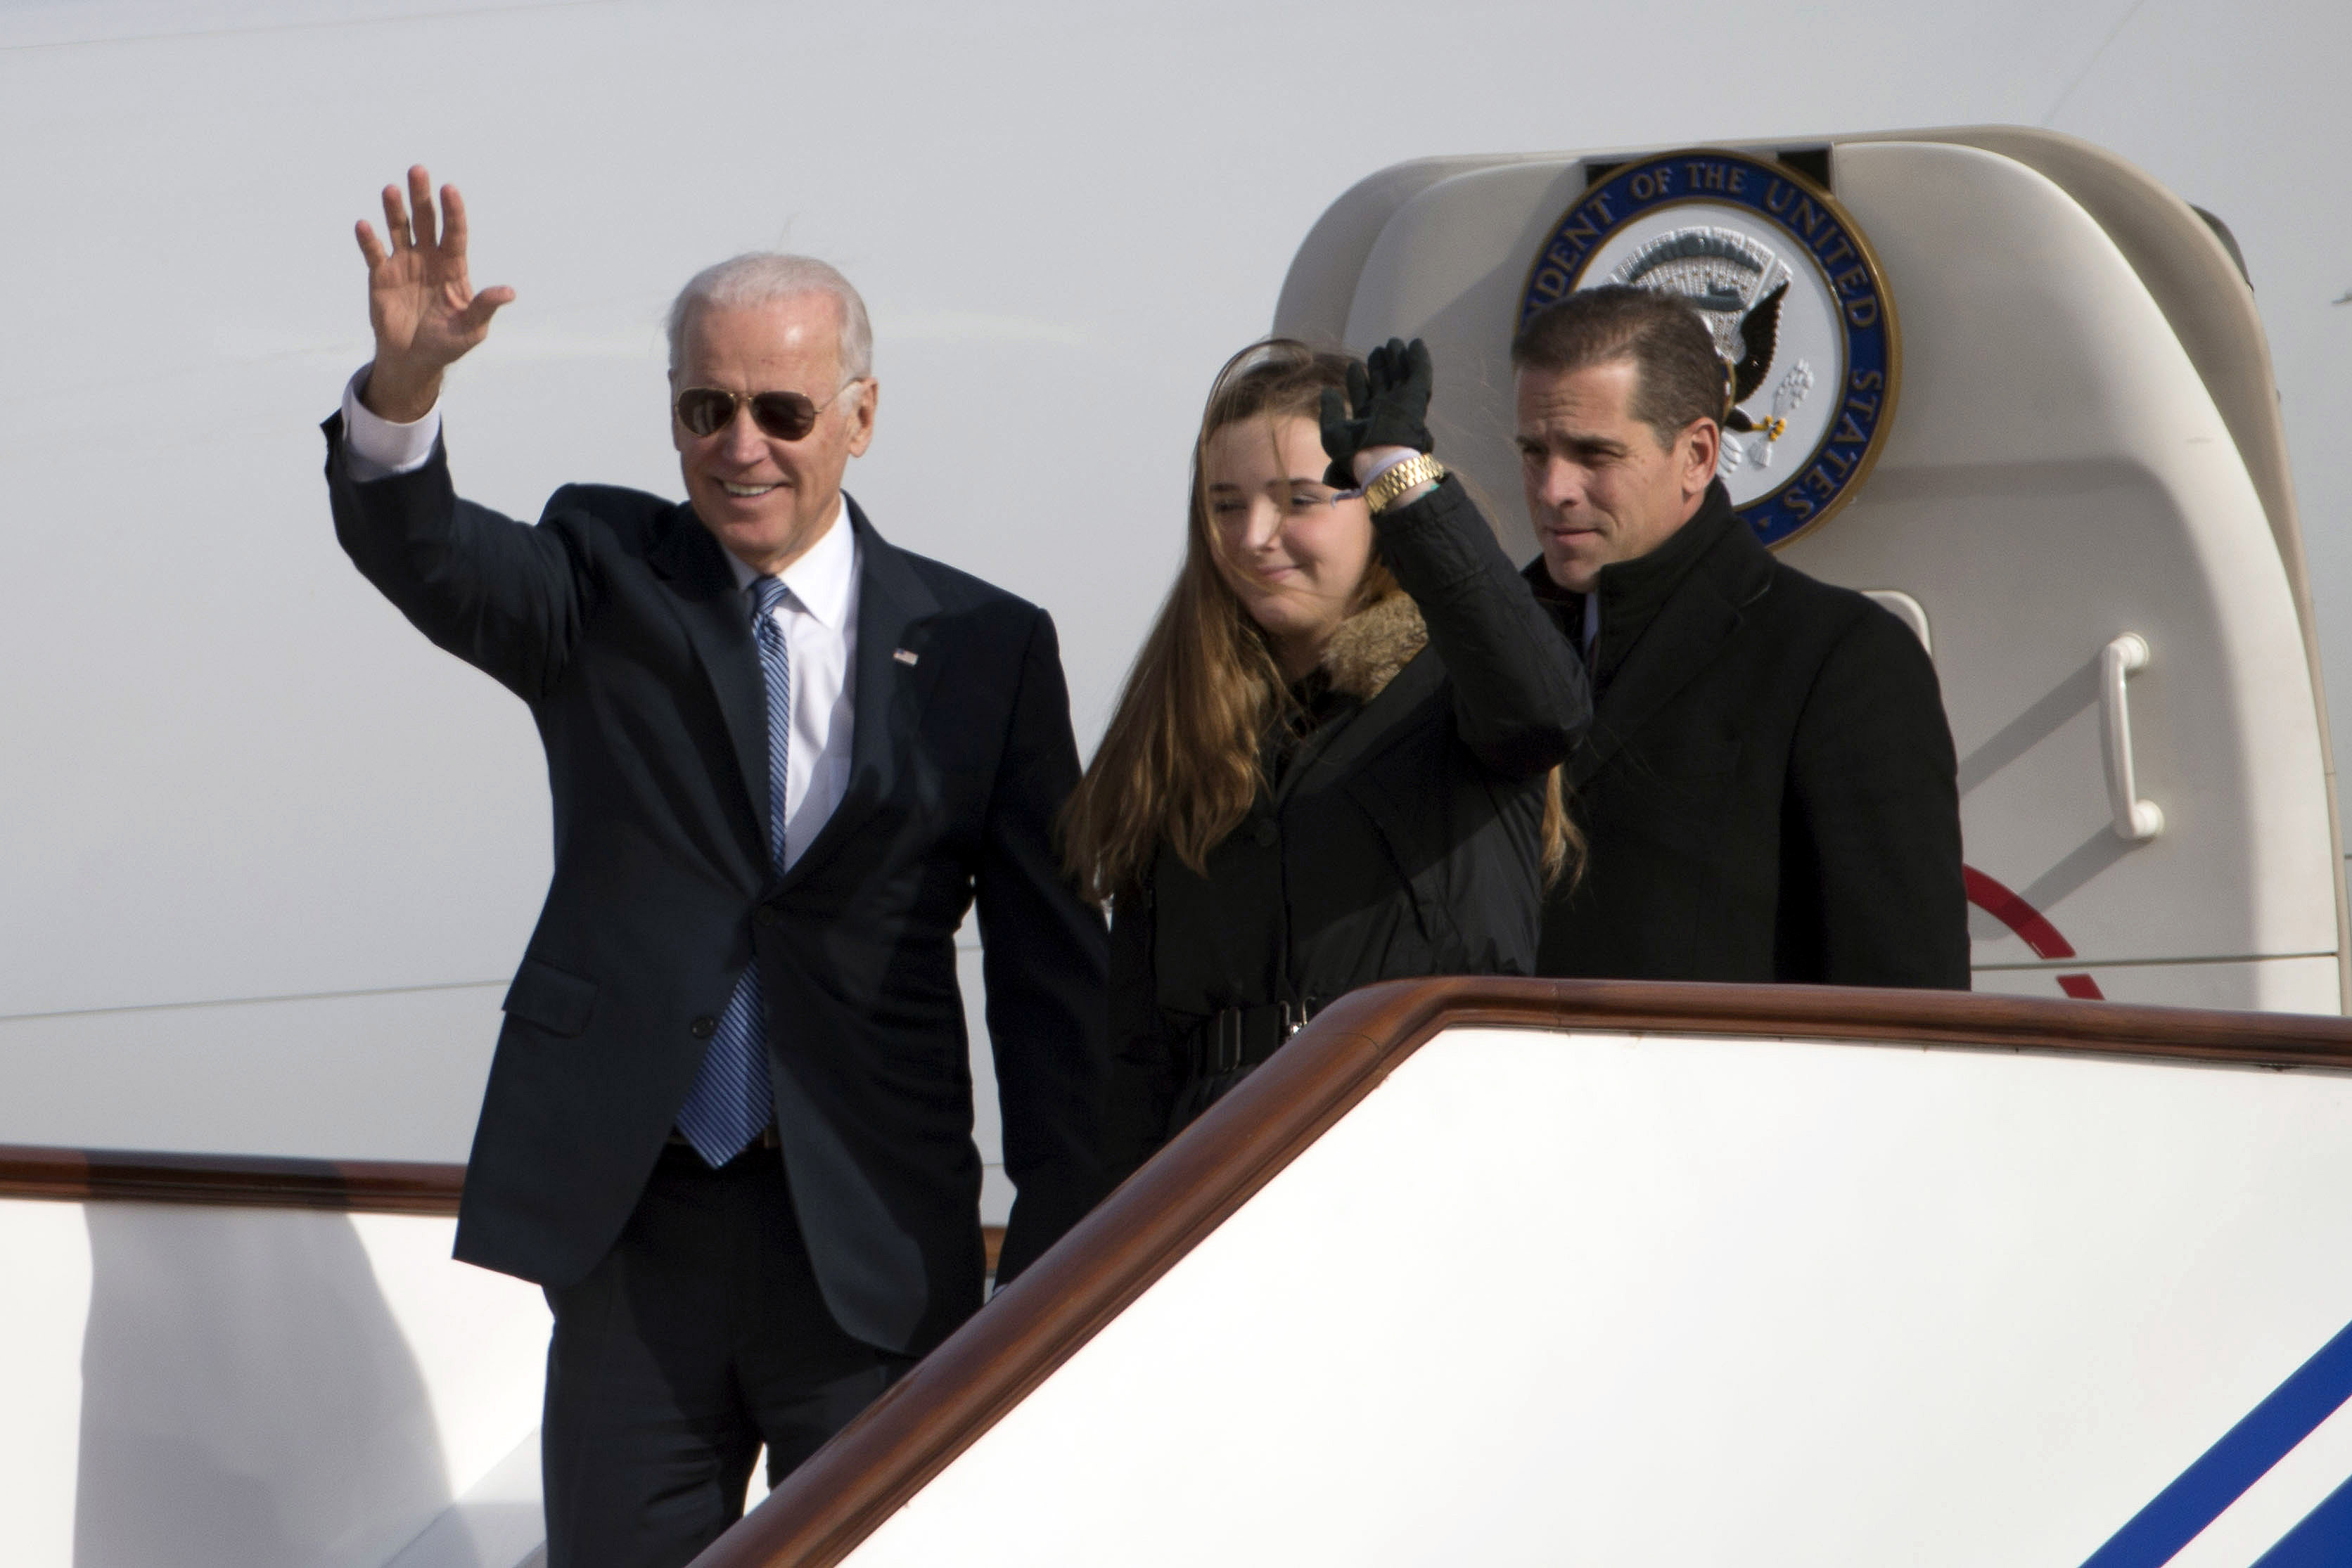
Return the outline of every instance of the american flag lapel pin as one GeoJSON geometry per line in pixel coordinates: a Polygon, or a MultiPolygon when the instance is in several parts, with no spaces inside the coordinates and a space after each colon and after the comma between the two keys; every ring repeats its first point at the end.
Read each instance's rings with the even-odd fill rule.
{"type": "Polygon", "coordinates": [[[892,656],[897,662],[904,665],[912,666],[918,663],[918,654],[912,651],[902,647],[895,650],[892,656]]]}

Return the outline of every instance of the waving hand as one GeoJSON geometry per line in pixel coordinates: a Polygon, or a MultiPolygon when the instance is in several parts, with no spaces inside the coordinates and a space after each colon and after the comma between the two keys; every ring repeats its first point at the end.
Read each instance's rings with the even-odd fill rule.
{"type": "Polygon", "coordinates": [[[1325,389],[1321,398],[1321,441],[1330,461],[1325,483],[1338,489],[1354,489],[1378,454],[1402,449],[1429,453],[1434,443],[1425,423],[1433,386],[1433,361],[1423,340],[1416,338],[1409,344],[1395,338],[1370,350],[1366,363],[1349,367],[1347,397],[1343,400],[1336,389],[1325,389]]]}
{"type": "Polygon", "coordinates": [[[362,399],[372,413],[404,423],[423,417],[437,401],[443,371],[485,339],[494,311],[516,298],[509,287],[472,290],[467,267],[467,225],[462,199],[455,185],[443,185],[438,223],[428,172],[420,164],[409,170],[407,200],[397,186],[385,186],[382,198],[389,239],[388,248],[365,219],[356,225],[356,237],[369,271],[370,318],[375,340],[375,358],[362,399]]]}

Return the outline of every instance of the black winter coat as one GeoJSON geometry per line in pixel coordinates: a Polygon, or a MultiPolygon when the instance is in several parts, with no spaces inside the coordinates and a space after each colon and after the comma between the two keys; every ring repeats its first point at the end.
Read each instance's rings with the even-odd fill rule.
{"type": "Polygon", "coordinates": [[[1268,740],[1268,784],[1240,827],[1209,852],[1203,877],[1163,846],[1147,886],[1118,901],[1113,920],[1110,998],[1114,1059],[1107,1159],[1111,1176],[1124,1176],[1246,1071],[1247,1062],[1199,1071],[1197,1042],[1246,1012],[1254,1032],[1286,1005],[1299,1019],[1351,989],[1379,980],[1444,973],[1534,974],[1542,896],[1541,821],[1548,771],[1565,759],[1591,711],[1584,673],[1458,483],[1448,477],[1429,496],[1375,518],[1381,555],[1406,591],[1345,622],[1322,659],[1329,693],[1312,708],[1313,728],[1291,748],[1268,740]]]}
{"type": "MultiPolygon", "coordinates": [[[[1592,657],[1597,714],[1570,763],[1570,806],[1590,841],[1586,873],[1547,909],[1538,971],[1546,976],[1799,982],[1968,989],[1970,971],[1954,750],[1933,665],[1913,632],[1863,594],[1822,583],[1773,559],[1737,514],[1718,482],[1692,519],[1649,556],[1601,569],[1600,638],[1592,657]]],[[[1539,559],[1526,573],[1563,632],[1580,640],[1582,598],[1550,587],[1539,559]]]]}

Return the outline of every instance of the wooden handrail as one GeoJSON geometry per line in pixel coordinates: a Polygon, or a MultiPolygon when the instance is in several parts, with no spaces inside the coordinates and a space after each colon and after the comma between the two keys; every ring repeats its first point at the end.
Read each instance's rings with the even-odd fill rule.
{"type": "Polygon", "coordinates": [[[360,1162],[259,1156],[0,1145],[0,1197],[78,1201],[129,1201],[218,1206],[314,1208],[355,1212],[455,1216],[466,1167],[457,1165],[406,1162],[360,1162]]]}
{"type": "MultiPolygon", "coordinates": [[[[0,1197],[63,1201],[128,1201],[234,1207],[313,1208],[340,1211],[454,1217],[457,1212],[466,1168],[460,1165],[412,1162],[366,1162],[0,1145],[0,1197]]],[[[982,1228],[987,1269],[994,1271],[1003,1239],[1003,1227],[982,1228]]]]}
{"type": "Polygon", "coordinates": [[[1641,1031],[1920,1044],[2352,1071],[2352,1019],[2283,1014],[2235,1014],[2095,1002],[1862,988],[1454,977],[1371,986],[1334,1004],[1125,1185],[698,1558],[695,1568],[831,1568],[1424,1043],[1444,1029],[1486,1026],[1641,1031]]]}

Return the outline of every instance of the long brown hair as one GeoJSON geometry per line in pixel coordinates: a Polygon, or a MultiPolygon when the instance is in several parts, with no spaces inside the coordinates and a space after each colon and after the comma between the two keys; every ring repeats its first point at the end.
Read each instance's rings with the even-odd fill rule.
{"type": "MultiPolygon", "coordinates": [[[[1212,435],[1240,420],[1263,419],[1270,429],[1291,417],[1317,418],[1325,388],[1345,392],[1350,359],[1289,340],[1269,339],[1245,348],[1228,361],[1213,383],[1194,445],[1185,559],[1128,678],[1106,735],[1060,818],[1065,867],[1087,896],[1099,902],[1140,886],[1163,842],[1196,873],[1204,871],[1206,854],[1241,824],[1265,785],[1260,748],[1265,731],[1293,703],[1269,643],[1218,569],[1220,547],[1207,507],[1206,451],[1212,435]]],[[[1579,838],[1566,814],[1557,769],[1547,784],[1543,839],[1546,876],[1556,876],[1579,838]]],[[[1376,556],[1357,588],[1351,613],[1402,591],[1376,556]]]]}

